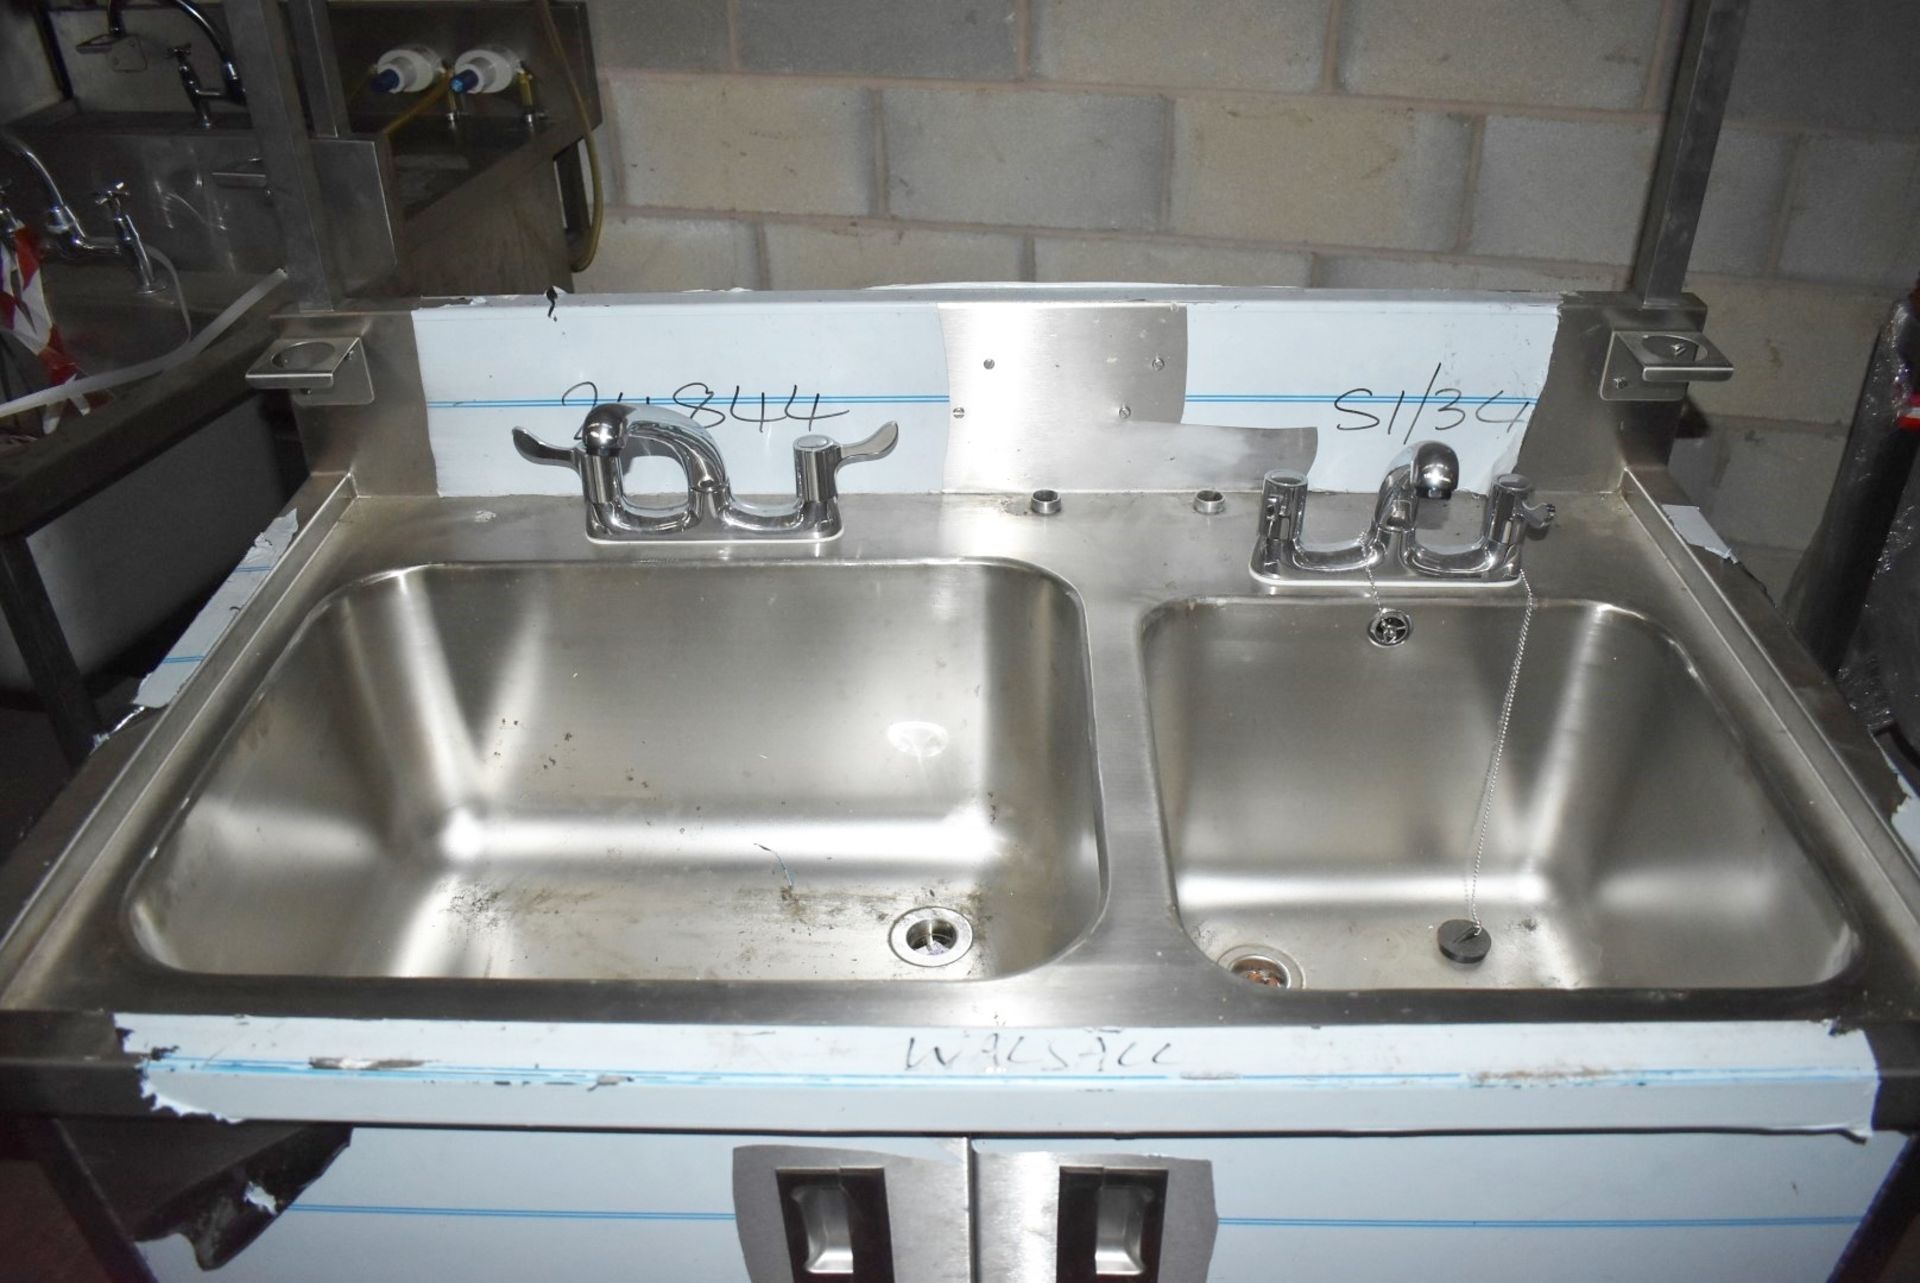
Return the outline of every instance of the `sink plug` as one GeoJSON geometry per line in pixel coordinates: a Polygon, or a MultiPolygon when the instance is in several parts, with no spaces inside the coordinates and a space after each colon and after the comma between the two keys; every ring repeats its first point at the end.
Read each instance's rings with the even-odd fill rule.
{"type": "Polygon", "coordinates": [[[1481,963],[1489,953],[1491,945],[1490,932],[1482,925],[1467,919],[1450,919],[1441,924],[1437,932],[1439,952],[1454,962],[1471,965],[1481,963]]]}

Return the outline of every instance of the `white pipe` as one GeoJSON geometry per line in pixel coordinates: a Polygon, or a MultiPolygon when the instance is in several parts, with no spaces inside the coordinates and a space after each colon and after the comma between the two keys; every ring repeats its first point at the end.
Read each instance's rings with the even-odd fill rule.
{"type": "Polygon", "coordinates": [[[231,304],[197,335],[165,354],[128,367],[59,384],[0,404],[0,419],[116,387],[161,373],[198,355],[287,278],[286,270],[282,267],[266,275],[231,304]]]}

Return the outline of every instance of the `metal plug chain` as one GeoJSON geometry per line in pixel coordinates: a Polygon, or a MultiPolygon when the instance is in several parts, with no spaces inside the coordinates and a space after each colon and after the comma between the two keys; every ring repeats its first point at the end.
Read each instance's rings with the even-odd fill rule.
{"type": "Polygon", "coordinates": [[[1494,742],[1480,804],[1474,855],[1466,887],[1466,901],[1468,916],[1476,933],[1483,929],[1477,902],[1478,885],[1486,845],[1492,803],[1501,767],[1519,679],[1536,603],[1530,582],[1524,570],[1517,576],[1526,593],[1525,607],[1501,708],[1494,742]]]}

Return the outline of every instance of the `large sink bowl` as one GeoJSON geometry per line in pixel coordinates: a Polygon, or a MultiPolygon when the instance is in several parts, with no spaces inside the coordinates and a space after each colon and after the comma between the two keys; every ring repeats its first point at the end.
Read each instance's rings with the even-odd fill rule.
{"type": "Polygon", "coordinates": [[[1519,597],[1488,603],[1439,598],[1403,603],[1415,626],[1402,645],[1378,647],[1367,636],[1371,607],[1357,603],[1198,600],[1165,607],[1150,617],[1144,637],[1156,763],[1180,917],[1206,955],[1273,982],[1340,990],[1470,988],[1663,990],[1808,986],[1836,977],[1859,947],[1849,919],[1738,737],[1674,640],[1643,616],[1588,601],[1542,601],[1532,625],[1486,837],[1477,899],[1493,948],[1477,966],[1448,961],[1436,947],[1436,928],[1463,916],[1481,798],[1522,615],[1519,597]]]}
{"type": "Polygon", "coordinates": [[[386,574],[342,589],[316,608],[223,741],[129,894],[134,937],[154,960],[192,972],[275,975],[673,980],[950,979],[1016,973],[1063,951],[1097,916],[1102,882],[1082,618],[1073,594],[1043,572],[997,563],[433,566],[386,574]]]}

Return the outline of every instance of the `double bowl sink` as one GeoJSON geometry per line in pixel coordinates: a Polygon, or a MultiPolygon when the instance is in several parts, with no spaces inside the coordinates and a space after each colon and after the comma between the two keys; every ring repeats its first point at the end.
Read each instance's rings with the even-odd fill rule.
{"type": "Polygon", "coordinates": [[[560,500],[353,500],[255,607],[119,783],[130,799],[98,858],[117,865],[56,931],[97,993],[113,982],[317,1009],[418,1009],[422,996],[475,1013],[505,991],[637,1015],[835,1019],[1253,1020],[1461,1015],[1826,1009],[1901,921],[1871,889],[1873,864],[1765,687],[1626,499],[1573,497],[1552,537],[1528,547],[1530,584],[1338,583],[1258,590],[1244,572],[1250,508],[1202,517],[1171,496],[1080,496],[1051,518],[995,498],[851,496],[845,538],[823,548],[590,546],[560,500]],[[1441,923],[1473,914],[1492,941],[1484,962],[1451,961],[1435,944],[1441,923]],[[1412,632],[1387,646],[1368,627],[1381,604],[1406,612],[1412,632]],[[1498,734],[1529,592],[1537,597],[1504,738],[1498,734]]]}

